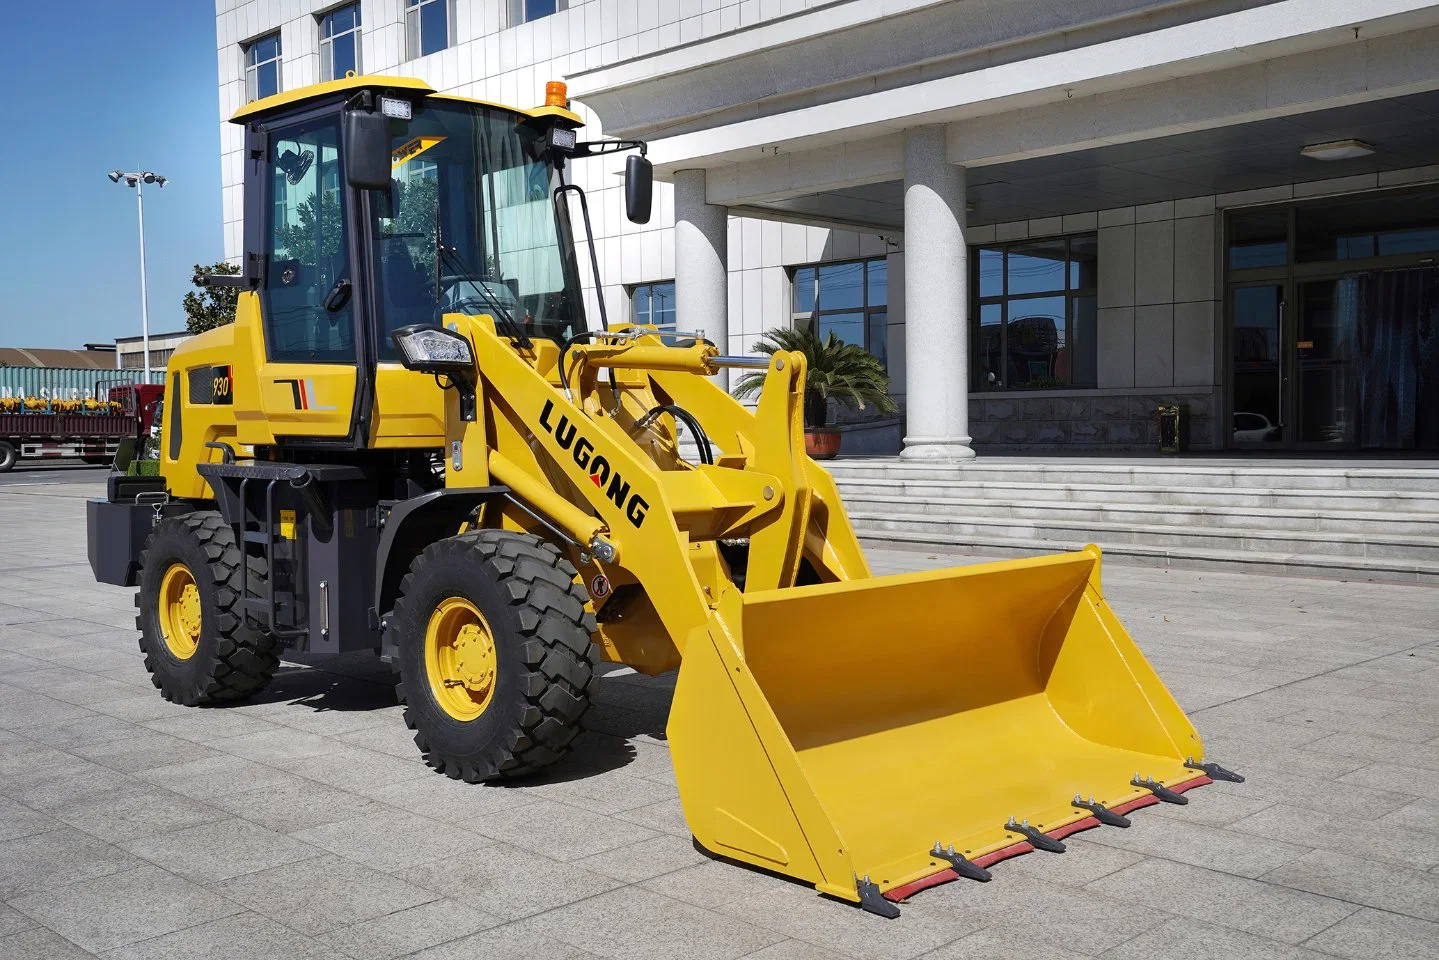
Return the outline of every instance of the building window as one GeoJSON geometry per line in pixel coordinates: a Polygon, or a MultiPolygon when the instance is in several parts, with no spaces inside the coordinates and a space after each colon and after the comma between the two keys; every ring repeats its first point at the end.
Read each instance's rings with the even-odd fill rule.
{"type": "Polygon", "coordinates": [[[514,26],[545,17],[568,8],[568,0],[509,0],[509,25],[514,26]]]}
{"type": "Polygon", "coordinates": [[[408,59],[416,59],[446,49],[450,43],[450,31],[453,18],[453,0],[406,0],[406,26],[408,59]]]}
{"type": "Polygon", "coordinates": [[[972,282],[977,294],[973,319],[975,390],[1093,387],[1097,385],[1097,238],[1094,233],[1064,238],[1022,241],[971,250],[972,282]]]}
{"type": "Polygon", "coordinates": [[[280,92],[281,41],[279,32],[254,40],[246,48],[246,89],[247,99],[252,101],[275,95],[280,92]]]}
{"type": "Polygon", "coordinates": [[[662,330],[674,331],[676,327],[675,300],[675,281],[668,281],[637,286],[631,289],[632,314],[634,323],[653,325],[662,330]]]}
{"type": "Polygon", "coordinates": [[[832,331],[839,340],[865,348],[882,363],[887,363],[887,258],[871,260],[821,264],[796,268],[792,273],[792,325],[814,328],[822,338],[832,331]]]}
{"type": "Polygon", "coordinates": [[[356,75],[361,73],[360,35],[361,29],[361,10],[358,2],[332,10],[322,16],[320,23],[321,78],[326,81],[344,78],[352,73],[356,75]]]}

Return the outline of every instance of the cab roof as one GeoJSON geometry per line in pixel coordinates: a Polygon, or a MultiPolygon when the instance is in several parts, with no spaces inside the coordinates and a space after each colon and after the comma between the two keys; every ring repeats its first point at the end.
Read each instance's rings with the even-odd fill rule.
{"type": "Polygon", "coordinates": [[[319,99],[335,94],[364,89],[379,90],[410,91],[424,96],[479,105],[506,110],[531,118],[554,118],[568,125],[579,125],[583,123],[580,117],[568,109],[548,106],[526,109],[470,98],[438,93],[427,82],[411,77],[374,75],[360,75],[306,86],[247,103],[232,115],[231,122],[244,123],[250,120],[302,102],[319,99]]]}

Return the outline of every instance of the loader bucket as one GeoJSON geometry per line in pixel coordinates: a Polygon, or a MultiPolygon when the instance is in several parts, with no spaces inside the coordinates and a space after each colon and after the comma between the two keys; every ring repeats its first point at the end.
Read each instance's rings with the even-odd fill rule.
{"type": "Polygon", "coordinates": [[[731,596],[686,646],[668,729],[682,804],[695,838],[710,851],[804,880],[835,896],[858,901],[857,881],[869,877],[883,894],[950,867],[931,853],[937,841],[971,860],[1016,846],[1026,837],[1005,827],[1013,818],[1047,834],[1079,823],[1090,813],[1071,804],[1077,794],[1110,807],[1149,795],[1131,782],[1137,774],[1171,786],[1194,779],[1184,760],[1204,754],[1197,733],[1104,601],[1099,586],[1099,549],[1084,552],[731,596]]]}

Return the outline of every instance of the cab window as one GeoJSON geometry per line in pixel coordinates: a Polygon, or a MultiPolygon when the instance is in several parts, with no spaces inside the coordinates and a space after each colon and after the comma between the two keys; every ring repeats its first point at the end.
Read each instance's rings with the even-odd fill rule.
{"type": "Polygon", "coordinates": [[[266,231],[266,275],[262,293],[268,358],[274,362],[354,363],[354,332],[348,288],[351,278],[344,227],[346,199],[338,145],[339,127],[334,117],[279,128],[271,132],[269,174],[269,221],[266,231]]]}

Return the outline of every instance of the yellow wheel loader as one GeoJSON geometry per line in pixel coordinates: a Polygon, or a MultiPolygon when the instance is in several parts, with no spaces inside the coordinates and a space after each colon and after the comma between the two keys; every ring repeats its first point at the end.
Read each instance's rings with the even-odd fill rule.
{"type": "Polygon", "coordinates": [[[157,476],[111,475],[107,497],[88,504],[89,553],[97,580],[136,587],[145,663],[162,695],[181,704],[225,703],[256,693],[272,678],[282,652],[375,651],[395,667],[406,721],[433,769],[470,782],[527,775],[566,755],[581,727],[597,658],[653,675],[679,669],[668,733],[684,812],[699,844],[716,855],[781,873],[890,917],[908,892],[957,875],[987,879],[986,864],[1031,848],[1063,849],[1058,837],[1158,799],[1181,803],[1183,790],[1228,772],[1205,762],[1200,738],[1103,599],[1098,550],[921,573],[873,578],[829,475],[805,456],[802,431],[804,356],[727,357],[702,336],[615,323],[585,309],[582,262],[600,286],[592,235],[583,259],[570,225],[589,225],[584,193],[564,178],[570,164],[624,151],[626,214],[647,220],[652,176],[640,142],[583,141],[560,88],[537,110],[514,109],[437,93],[414,78],[353,77],[268,97],[238,111],[245,173],[241,273],[211,280],[240,287],[236,322],[192,338],[168,361],[157,476]],[[763,369],[764,389],[753,412],[718,388],[712,377],[730,366],[763,369]]]}

